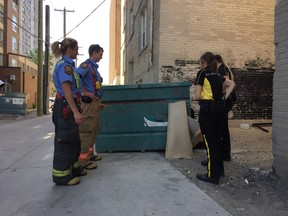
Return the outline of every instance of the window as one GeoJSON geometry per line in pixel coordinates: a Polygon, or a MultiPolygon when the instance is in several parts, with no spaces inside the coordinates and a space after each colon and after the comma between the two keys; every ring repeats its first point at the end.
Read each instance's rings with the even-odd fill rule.
{"type": "Polygon", "coordinates": [[[4,8],[3,5],[0,4],[0,23],[3,23],[4,21],[4,14],[3,16],[4,12],[4,8]]]}
{"type": "Polygon", "coordinates": [[[18,20],[16,16],[14,14],[12,17],[12,22],[13,20],[12,25],[12,29],[15,33],[16,31],[17,33],[18,27],[17,23],[18,25],[18,20]]]}
{"type": "Polygon", "coordinates": [[[12,67],[17,67],[18,66],[17,61],[16,59],[12,58],[12,67]]]}
{"type": "Polygon", "coordinates": [[[13,35],[12,37],[12,51],[15,53],[19,52],[18,51],[18,45],[17,40],[13,35]]]}
{"type": "Polygon", "coordinates": [[[140,24],[140,48],[141,50],[147,46],[147,8],[146,8],[142,11],[141,15],[140,24]]]}
{"type": "Polygon", "coordinates": [[[134,14],[132,8],[129,12],[129,37],[131,37],[133,35],[134,31],[134,14]]]}
{"type": "Polygon", "coordinates": [[[13,5],[12,5],[14,10],[17,11],[18,11],[18,0],[13,0],[13,5]]]}
{"type": "Polygon", "coordinates": [[[126,50],[124,49],[122,54],[123,58],[123,73],[125,73],[126,69],[126,50]]]}
{"type": "Polygon", "coordinates": [[[127,74],[125,78],[126,81],[127,79],[127,84],[133,84],[134,70],[134,64],[133,60],[132,60],[128,62],[127,74]]]}

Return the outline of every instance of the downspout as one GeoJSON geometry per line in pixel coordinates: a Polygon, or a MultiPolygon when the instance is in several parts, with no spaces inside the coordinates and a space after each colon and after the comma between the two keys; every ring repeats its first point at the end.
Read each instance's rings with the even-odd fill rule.
{"type": "Polygon", "coordinates": [[[150,18],[150,29],[149,34],[150,34],[149,38],[150,36],[149,47],[149,61],[150,67],[153,63],[153,27],[154,11],[154,0],[150,0],[151,11],[150,18]]]}

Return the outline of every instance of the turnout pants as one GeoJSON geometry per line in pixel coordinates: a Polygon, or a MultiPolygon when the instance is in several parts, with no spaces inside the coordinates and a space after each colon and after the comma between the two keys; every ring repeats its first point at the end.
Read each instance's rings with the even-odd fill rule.
{"type": "Polygon", "coordinates": [[[101,101],[102,100],[98,99],[96,100],[92,100],[92,102],[90,103],[81,103],[81,107],[83,111],[82,113],[84,120],[84,121],[79,127],[81,143],[81,153],[79,159],[81,166],[86,166],[89,162],[91,157],[94,156],[94,145],[96,141],[96,137],[99,129],[100,127],[100,111],[101,101]]]}
{"type": "Polygon", "coordinates": [[[54,151],[53,166],[52,175],[54,183],[65,183],[76,176],[78,176],[81,171],[80,166],[78,159],[80,154],[80,146],[79,127],[75,122],[73,113],[70,109],[65,99],[57,99],[54,104],[53,111],[52,120],[55,126],[54,151]]]}

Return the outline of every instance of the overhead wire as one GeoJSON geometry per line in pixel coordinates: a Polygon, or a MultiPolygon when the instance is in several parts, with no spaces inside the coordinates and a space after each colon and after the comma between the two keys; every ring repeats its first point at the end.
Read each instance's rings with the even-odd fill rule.
{"type": "Polygon", "coordinates": [[[20,28],[35,38],[36,38],[41,41],[45,43],[45,44],[49,44],[47,42],[35,35],[25,28],[20,25],[20,24],[16,22],[12,19],[2,12],[0,10],[0,14],[1,14],[13,23],[15,24],[20,28]]]}
{"type": "MultiPolygon", "coordinates": [[[[103,4],[106,0],[103,0],[95,9],[94,8],[90,14],[89,14],[78,24],[65,35],[68,35],[69,34],[77,28],[88,18],[103,4]]],[[[57,40],[58,41],[64,38],[65,37],[62,37],[57,40]]]]}
{"type": "MultiPolygon", "coordinates": [[[[26,32],[30,35],[45,43],[45,44],[49,44],[47,42],[40,38],[36,35],[32,33],[28,30],[20,25],[20,24],[16,22],[12,19],[2,12],[0,10],[0,14],[1,14],[13,23],[17,25],[20,28],[26,32]]],[[[95,9],[94,8],[90,14],[89,14],[78,24],[65,35],[68,35],[69,34],[77,28],[87,19],[106,1],[107,0],[103,0],[95,9]]],[[[54,6],[53,2],[50,0],[50,3],[54,6]]],[[[57,40],[59,41],[61,39],[65,38],[63,37],[62,37],[57,40]]]]}

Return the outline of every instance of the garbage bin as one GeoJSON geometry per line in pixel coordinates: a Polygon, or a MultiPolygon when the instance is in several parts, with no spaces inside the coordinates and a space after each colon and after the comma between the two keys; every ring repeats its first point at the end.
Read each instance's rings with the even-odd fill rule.
{"type": "Polygon", "coordinates": [[[26,114],[27,112],[27,103],[26,94],[16,93],[6,93],[0,96],[0,113],[7,114],[26,114]]]}
{"type": "Polygon", "coordinates": [[[190,90],[191,82],[180,82],[178,83],[162,83],[148,84],[130,85],[108,86],[104,86],[103,89],[104,94],[102,99],[102,103],[106,104],[107,108],[100,113],[101,121],[100,130],[96,139],[97,147],[97,152],[133,151],[161,150],[165,150],[168,115],[168,105],[170,102],[174,102],[182,100],[186,101],[188,115],[190,115],[190,90]]]}

